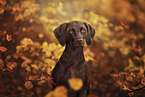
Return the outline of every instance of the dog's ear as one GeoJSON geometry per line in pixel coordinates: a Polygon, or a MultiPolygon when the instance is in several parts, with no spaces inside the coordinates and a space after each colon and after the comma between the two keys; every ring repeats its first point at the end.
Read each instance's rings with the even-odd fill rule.
{"type": "Polygon", "coordinates": [[[54,30],[54,33],[59,42],[62,46],[64,46],[66,42],[66,35],[67,23],[64,23],[62,24],[54,30]]]}
{"type": "Polygon", "coordinates": [[[87,45],[90,45],[92,43],[93,39],[93,38],[95,35],[95,29],[89,25],[89,24],[84,22],[84,26],[85,25],[87,29],[87,33],[86,40],[87,45]]]}

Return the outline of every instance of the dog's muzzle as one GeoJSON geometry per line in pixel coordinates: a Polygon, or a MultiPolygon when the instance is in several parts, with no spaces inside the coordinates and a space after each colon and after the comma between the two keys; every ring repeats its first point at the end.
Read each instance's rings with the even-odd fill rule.
{"type": "Polygon", "coordinates": [[[83,39],[77,39],[77,46],[84,46],[83,39]]]}

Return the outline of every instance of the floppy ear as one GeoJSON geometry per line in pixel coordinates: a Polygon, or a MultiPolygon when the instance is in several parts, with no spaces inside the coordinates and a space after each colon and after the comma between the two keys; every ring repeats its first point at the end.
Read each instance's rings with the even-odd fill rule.
{"type": "Polygon", "coordinates": [[[84,22],[84,26],[85,25],[87,29],[87,33],[86,40],[87,45],[89,45],[93,42],[93,38],[95,34],[95,29],[89,25],[89,24],[84,22]]]}
{"type": "Polygon", "coordinates": [[[66,33],[67,23],[64,23],[62,24],[54,30],[54,33],[59,42],[62,46],[64,46],[66,42],[66,33]]]}

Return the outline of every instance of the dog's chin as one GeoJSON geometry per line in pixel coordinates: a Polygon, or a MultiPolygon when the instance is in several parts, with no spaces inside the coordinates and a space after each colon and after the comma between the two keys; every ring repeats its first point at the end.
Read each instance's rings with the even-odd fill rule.
{"type": "Polygon", "coordinates": [[[84,47],[84,44],[76,44],[76,48],[80,47],[84,47]]]}
{"type": "Polygon", "coordinates": [[[70,45],[74,48],[84,47],[84,43],[79,43],[75,44],[70,45]]]}

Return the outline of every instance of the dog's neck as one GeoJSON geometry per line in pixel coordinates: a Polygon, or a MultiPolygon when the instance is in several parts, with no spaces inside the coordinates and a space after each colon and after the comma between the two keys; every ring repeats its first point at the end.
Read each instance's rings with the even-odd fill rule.
{"type": "Polygon", "coordinates": [[[67,66],[74,65],[78,65],[82,63],[83,61],[85,64],[85,60],[83,52],[83,47],[81,46],[79,46],[75,48],[70,45],[70,43],[66,43],[66,47],[60,59],[60,61],[61,63],[66,65],[67,66]]]}

